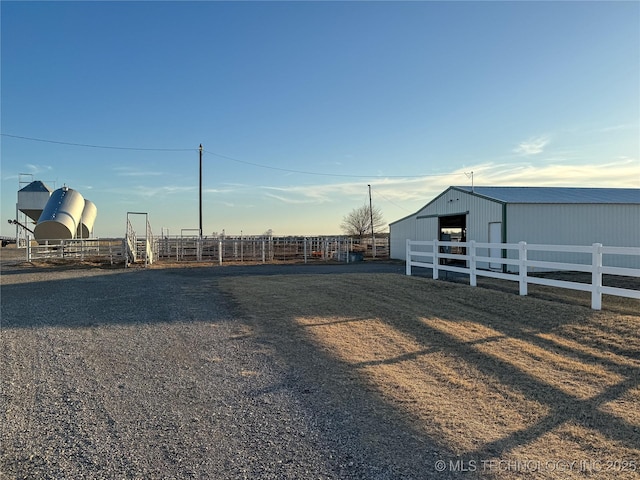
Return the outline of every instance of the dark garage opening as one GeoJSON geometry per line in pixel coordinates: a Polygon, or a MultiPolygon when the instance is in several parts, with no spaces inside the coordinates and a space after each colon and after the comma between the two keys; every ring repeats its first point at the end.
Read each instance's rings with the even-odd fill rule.
{"type": "MultiPolygon", "coordinates": [[[[462,242],[466,242],[466,214],[457,214],[459,215],[439,216],[439,240],[443,241],[462,242]]],[[[458,247],[440,246],[440,253],[446,253],[466,255],[466,247],[458,247]]],[[[441,264],[466,266],[466,262],[462,260],[452,259],[440,259],[441,264]]]]}

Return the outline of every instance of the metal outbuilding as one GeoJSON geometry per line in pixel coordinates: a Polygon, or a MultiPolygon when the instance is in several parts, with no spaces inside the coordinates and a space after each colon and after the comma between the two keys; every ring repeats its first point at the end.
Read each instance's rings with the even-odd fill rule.
{"type": "MultiPolygon", "coordinates": [[[[405,259],[406,240],[452,240],[497,243],[516,243],[523,241],[533,244],[564,245],[588,245],[599,243],[610,246],[640,247],[640,189],[624,188],[503,187],[481,187],[451,186],[417,212],[390,224],[390,256],[395,259],[405,259]]],[[[549,252],[543,260],[573,263],[583,263],[583,254],[567,252],[561,253],[549,252]]],[[[640,268],[639,259],[619,257],[618,262],[629,262],[618,266],[640,268]]]]}

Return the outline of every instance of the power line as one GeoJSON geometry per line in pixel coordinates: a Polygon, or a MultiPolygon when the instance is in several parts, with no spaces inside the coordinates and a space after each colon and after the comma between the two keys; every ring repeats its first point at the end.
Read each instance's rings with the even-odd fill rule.
{"type": "Polygon", "coordinates": [[[412,178],[435,177],[439,177],[455,175],[461,175],[461,173],[431,174],[415,175],[367,175],[345,174],[314,172],[276,167],[238,159],[217,153],[204,150],[207,154],[242,164],[249,165],[261,168],[285,172],[290,173],[294,173],[308,175],[333,177],[354,178],[412,178]]]}
{"type": "MultiPolygon", "coordinates": [[[[411,178],[440,177],[456,175],[461,175],[461,173],[429,174],[413,175],[368,175],[346,174],[315,172],[277,167],[243,160],[214,152],[203,150],[206,154],[238,163],[266,169],[284,172],[315,176],[346,178],[411,178]]],[[[139,151],[176,152],[196,151],[199,149],[193,148],[153,148],[131,147],[77,143],[23,136],[4,133],[0,133],[1,136],[5,137],[37,142],[79,147],[116,150],[139,151]]]]}
{"type": "Polygon", "coordinates": [[[141,151],[193,151],[198,150],[193,148],[184,149],[166,148],[149,148],[131,147],[113,146],[103,145],[87,144],[50,140],[30,137],[8,134],[4,133],[0,133],[1,136],[24,140],[55,144],[71,146],[92,148],[107,149],[141,151]]]}
{"type": "Polygon", "coordinates": [[[399,208],[405,211],[410,212],[409,210],[394,202],[385,196],[380,192],[374,189],[373,190],[376,194],[380,196],[390,203],[399,208]]]}

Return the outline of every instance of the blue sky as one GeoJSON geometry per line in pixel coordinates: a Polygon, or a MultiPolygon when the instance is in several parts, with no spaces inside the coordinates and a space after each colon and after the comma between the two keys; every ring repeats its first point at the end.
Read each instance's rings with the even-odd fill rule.
{"type": "Polygon", "coordinates": [[[154,233],[166,228],[172,234],[198,226],[198,144],[203,143],[203,234],[225,230],[227,234],[261,234],[270,228],[277,234],[336,234],[344,214],[368,202],[367,184],[371,184],[373,200],[389,223],[414,212],[450,185],[469,185],[472,170],[475,185],[581,186],[640,187],[640,3],[631,2],[2,2],[1,7],[1,127],[2,235],[15,233],[6,220],[14,217],[19,173],[29,173],[53,187],[70,186],[97,205],[96,236],[123,236],[127,211],[148,211],[154,233]],[[57,142],[121,148],[99,148],[29,140],[15,136],[57,142]]]}

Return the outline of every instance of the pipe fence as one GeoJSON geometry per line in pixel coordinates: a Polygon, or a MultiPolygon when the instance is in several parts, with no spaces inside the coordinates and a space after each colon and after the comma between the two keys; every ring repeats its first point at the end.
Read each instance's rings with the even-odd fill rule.
{"type": "Polygon", "coordinates": [[[99,239],[96,238],[92,239],[61,239],[41,240],[36,244],[30,241],[26,242],[25,247],[25,254],[26,260],[30,262],[40,260],[60,259],[71,260],[108,260],[111,265],[117,264],[125,261],[127,248],[124,239],[120,238],[105,238],[99,239]]]}
{"type": "MultiPolygon", "coordinates": [[[[228,263],[321,262],[335,261],[348,263],[362,260],[366,257],[373,257],[373,246],[350,237],[340,236],[321,236],[309,237],[241,236],[209,237],[188,236],[182,235],[173,237],[167,236],[155,239],[155,254],[158,259],[178,261],[210,261],[221,264],[228,263]]],[[[388,258],[388,239],[384,238],[376,242],[376,258],[388,258]]]]}
{"type": "MultiPolygon", "coordinates": [[[[55,239],[26,242],[26,261],[50,259],[80,259],[107,260],[112,264],[122,263],[126,266],[137,264],[148,265],[159,261],[172,262],[210,262],[215,264],[242,263],[254,264],[265,263],[309,263],[338,262],[351,263],[373,258],[374,249],[370,239],[361,243],[357,238],[338,236],[293,237],[253,236],[202,237],[190,235],[168,236],[153,236],[147,221],[146,236],[139,236],[127,220],[127,233],[124,238],[55,239]]],[[[375,254],[377,259],[385,259],[389,256],[388,238],[376,239],[375,254]]]]}

